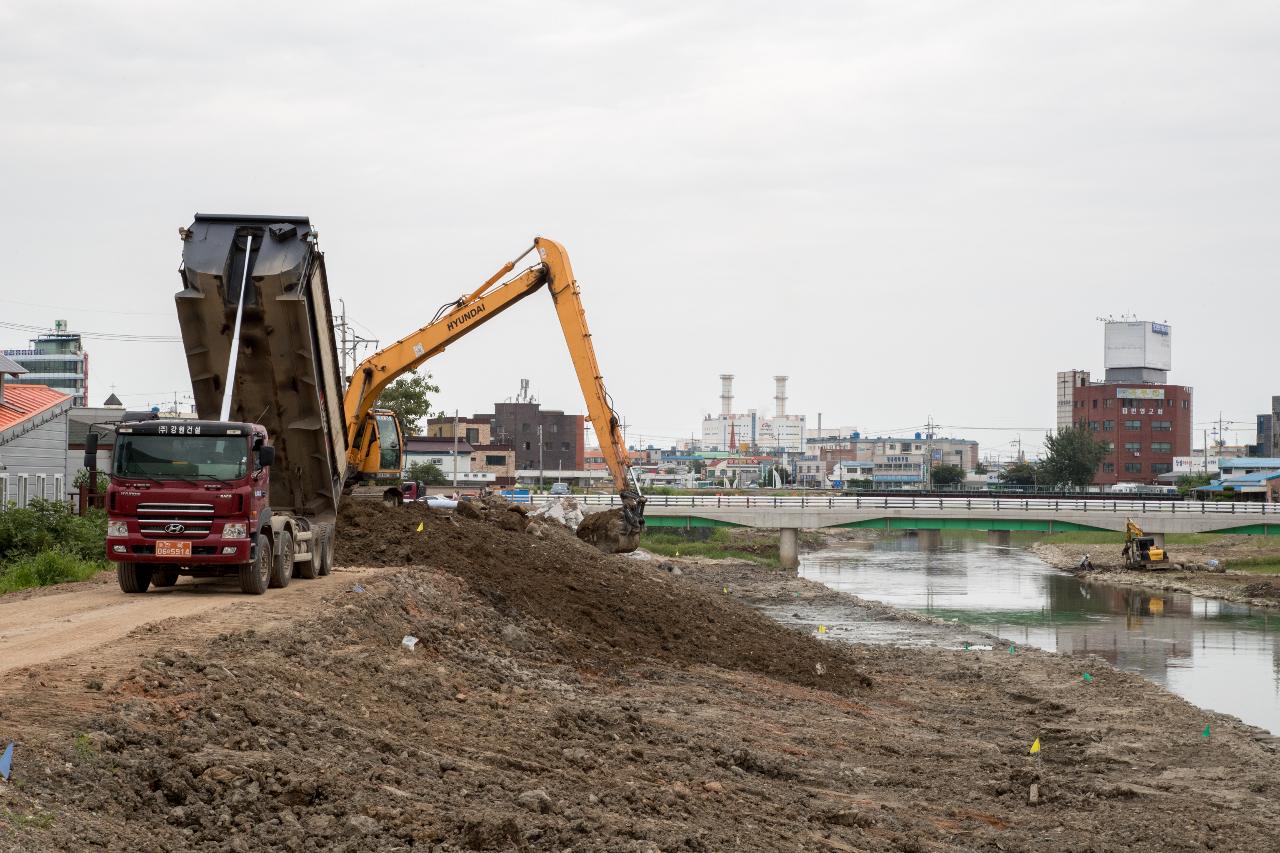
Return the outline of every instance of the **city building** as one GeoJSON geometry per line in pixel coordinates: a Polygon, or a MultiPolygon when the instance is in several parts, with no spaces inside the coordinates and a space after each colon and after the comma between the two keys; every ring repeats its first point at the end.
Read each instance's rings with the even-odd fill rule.
{"type": "Polygon", "coordinates": [[[1256,443],[1250,454],[1255,456],[1266,457],[1280,457],[1280,429],[1276,429],[1280,422],[1280,396],[1272,396],[1271,401],[1271,412],[1257,414],[1256,443]]]}
{"type": "Polygon", "coordinates": [[[841,459],[834,462],[830,471],[829,478],[833,488],[846,488],[850,484],[856,482],[870,481],[873,475],[874,463],[870,461],[865,461],[841,459]]]}
{"type": "Polygon", "coordinates": [[[31,347],[24,349],[6,349],[1,352],[26,370],[26,374],[12,379],[13,383],[43,385],[72,397],[75,406],[87,406],[89,358],[83,348],[80,334],[68,332],[66,320],[56,320],[54,329],[31,340],[31,347]]]}
{"type": "Polygon", "coordinates": [[[773,464],[774,460],[770,457],[750,456],[740,456],[707,461],[706,479],[718,486],[730,488],[743,488],[749,485],[758,483],[765,470],[773,464]]]}
{"type": "Polygon", "coordinates": [[[453,439],[456,425],[459,438],[474,446],[487,445],[492,442],[492,419],[487,417],[457,418],[443,416],[427,419],[427,437],[453,439]]]}
{"type": "Polygon", "coordinates": [[[760,415],[756,409],[748,409],[746,413],[734,413],[733,408],[733,374],[724,374],[720,376],[722,384],[721,411],[718,416],[706,415],[702,425],[701,448],[710,450],[740,452],[786,452],[803,453],[805,449],[805,416],[786,414],[786,376],[775,376],[775,413],[771,418],[760,415]]]}
{"type": "Polygon", "coordinates": [[[471,445],[461,440],[434,438],[422,436],[410,436],[405,439],[404,462],[406,469],[418,463],[434,465],[451,481],[456,474],[460,479],[472,470],[472,458],[474,451],[471,445]]]}
{"type": "Polygon", "coordinates": [[[11,505],[26,507],[32,499],[65,500],[68,494],[68,413],[72,407],[72,397],[42,384],[27,384],[19,381],[28,373],[25,368],[6,356],[0,356],[0,511],[11,505]]]}
{"type": "Polygon", "coordinates": [[[1196,490],[1201,496],[1230,496],[1237,499],[1270,502],[1280,501],[1280,458],[1256,457],[1252,458],[1224,458],[1220,460],[1220,478],[1196,490]]]}
{"type": "MultiPolygon", "coordinates": [[[[1121,482],[1154,483],[1174,471],[1175,458],[1192,456],[1193,388],[1167,383],[1171,364],[1171,328],[1166,324],[1127,319],[1105,322],[1104,339],[1105,380],[1072,385],[1071,424],[1091,430],[1095,437],[1107,445],[1107,453],[1094,478],[1095,485],[1106,486],[1121,482]]],[[[1084,371],[1069,371],[1079,377],[1084,371]]]]}
{"type": "Polygon", "coordinates": [[[1057,372],[1057,398],[1056,425],[1059,430],[1071,427],[1074,422],[1074,388],[1086,386],[1090,383],[1090,371],[1074,370],[1057,372]]]}
{"type": "Polygon", "coordinates": [[[490,425],[490,437],[494,443],[514,449],[517,470],[568,471],[584,469],[585,442],[584,438],[585,416],[566,414],[562,411],[542,409],[538,402],[496,402],[493,415],[476,414],[468,421],[487,421],[490,425]]]}
{"type": "Polygon", "coordinates": [[[894,453],[882,453],[875,456],[872,461],[872,487],[876,489],[922,489],[926,481],[925,463],[927,456],[922,452],[900,452],[894,453]]]}

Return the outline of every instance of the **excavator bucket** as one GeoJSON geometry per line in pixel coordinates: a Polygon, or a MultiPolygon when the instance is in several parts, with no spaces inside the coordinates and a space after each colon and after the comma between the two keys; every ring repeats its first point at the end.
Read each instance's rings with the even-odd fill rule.
{"type": "Polygon", "coordinates": [[[577,529],[577,537],[606,553],[630,553],[637,549],[645,524],[643,514],[645,498],[629,490],[622,495],[624,505],[586,516],[577,529]]]}

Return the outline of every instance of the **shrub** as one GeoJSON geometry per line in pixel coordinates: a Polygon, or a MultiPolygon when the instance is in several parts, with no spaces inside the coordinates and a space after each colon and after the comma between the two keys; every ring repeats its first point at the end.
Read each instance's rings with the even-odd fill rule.
{"type": "Polygon", "coordinates": [[[96,561],[83,560],[60,550],[47,550],[37,554],[24,556],[15,561],[0,566],[0,594],[16,590],[65,582],[86,580],[105,568],[105,561],[100,558],[96,561]]]}
{"type": "Polygon", "coordinates": [[[75,515],[66,503],[34,500],[26,508],[8,508],[0,513],[0,591],[10,591],[26,587],[82,579],[105,567],[105,531],[106,515],[101,511],[92,511],[84,517],[75,515]]]}

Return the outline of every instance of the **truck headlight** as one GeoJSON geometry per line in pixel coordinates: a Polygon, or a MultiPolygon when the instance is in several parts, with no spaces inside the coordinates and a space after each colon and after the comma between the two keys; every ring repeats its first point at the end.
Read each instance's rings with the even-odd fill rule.
{"type": "Polygon", "coordinates": [[[246,524],[242,522],[233,522],[224,525],[222,534],[224,538],[236,538],[241,539],[246,538],[246,524]]]}
{"type": "Polygon", "coordinates": [[[126,521],[108,521],[107,528],[107,535],[110,537],[124,537],[129,535],[128,526],[126,521]]]}

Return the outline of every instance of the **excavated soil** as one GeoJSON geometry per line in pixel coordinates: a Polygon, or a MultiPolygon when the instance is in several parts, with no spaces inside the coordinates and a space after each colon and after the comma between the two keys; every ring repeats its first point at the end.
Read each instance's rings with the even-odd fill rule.
{"type": "Polygon", "coordinates": [[[392,512],[357,504],[342,513],[339,557],[364,569],[333,575],[331,589],[277,600],[297,603],[248,628],[247,610],[158,621],[92,654],[14,671],[0,686],[0,742],[17,741],[12,781],[0,784],[0,850],[576,851],[1062,851],[1275,850],[1280,768],[1275,740],[1224,715],[1206,712],[1100,660],[1077,661],[1033,650],[970,652],[848,646],[766,622],[741,600],[799,603],[821,591],[792,576],[748,566],[690,566],[678,576],[657,562],[602,556],[554,529],[461,519],[415,507],[392,512]],[[1036,737],[1044,747],[1038,759],[1026,751],[1036,737]]]}
{"type": "Polygon", "coordinates": [[[745,669],[805,686],[818,686],[849,695],[870,683],[853,665],[849,652],[785,630],[762,615],[619,557],[605,555],[553,524],[532,527],[523,532],[411,504],[390,515],[378,505],[352,501],[342,508],[337,561],[370,565],[429,565],[456,575],[504,615],[545,620],[558,628],[557,649],[581,666],[606,670],[644,658],[745,669]]]}

